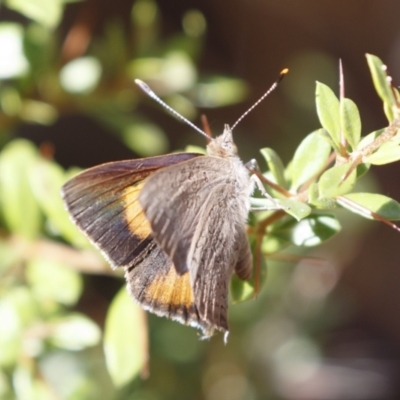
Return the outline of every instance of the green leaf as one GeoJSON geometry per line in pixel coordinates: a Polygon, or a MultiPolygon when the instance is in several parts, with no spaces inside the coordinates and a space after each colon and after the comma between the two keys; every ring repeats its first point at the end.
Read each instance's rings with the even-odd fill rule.
{"type": "Polygon", "coordinates": [[[101,78],[102,69],[99,60],[91,56],[76,58],[64,65],[60,71],[59,78],[61,86],[68,92],[75,94],[86,94],[92,92],[98,85],[101,78]]]}
{"type": "Polygon", "coordinates": [[[1,369],[0,372],[0,398],[6,400],[11,400],[11,386],[7,376],[1,369]],[[7,395],[8,393],[8,397],[7,395]]]}
{"type": "Polygon", "coordinates": [[[340,152],[340,148],[332,139],[328,132],[324,129],[320,129],[319,131],[318,129],[318,136],[324,140],[333,148],[336,153],[340,152]]]}
{"type": "Polygon", "coordinates": [[[55,319],[51,321],[51,334],[48,339],[55,345],[62,348],[70,350],[81,350],[85,348],[93,346],[99,343],[101,336],[101,329],[91,320],[82,314],[74,313],[64,317],[55,319]]]}
{"type": "Polygon", "coordinates": [[[21,328],[28,326],[34,322],[38,318],[39,314],[39,309],[34,297],[30,290],[24,286],[18,286],[9,291],[5,299],[12,305],[17,315],[18,319],[18,323],[21,328]]]}
{"type": "Polygon", "coordinates": [[[260,150],[260,151],[267,163],[270,171],[275,179],[275,182],[282,187],[285,188],[287,187],[285,176],[284,178],[285,169],[281,159],[278,155],[273,149],[269,148],[265,148],[260,150]]]}
{"type": "Polygon", "coordinates": [[[58,45],[58,39],[52,31],[41,25],[36,23],[31,23],[26,27],[24,37],[24,53],[28,60],[30,65],[31,78],[36,79],[40,76],[47,77],[43,80],[48,85],[52,85],[53,96],[56,96],[60,89],[58,83],[55,89],[50,81],[51,80],[56,78],[54,68],[54,61],[57,57],[58,45]],[[46,72],[49,72],[52,76],[46,76],[46,72]]]}
{"type": "Polygon", "coordinates": [[[375,139],[385,131],[385,129],[379,129],[381,130],[374,131],[368,134],[362,138],[357,147],[358,150],[360,150],[364,148],[374,142],[375,139]]]}
{"type": "Polygon", "coordinates": [[[66,264],[46,259],[30,259],[27,264],[26,271],[26,278],[28,282],[32,287],[32,291],[40,301],[54,301],[66,305],[72,305],[76,303],[81,295],[83,284],[81,275],[67,266],[66,264]]]}
{"type": "MultiPolygon", "coordinates": [[[[9,86],[5,86],[0,89],[0,101],[2,112],[8,116],[13,117],[17,117],[20,113],[22,109],[23,104],[22,102],[21,95],[15,87],[9,86]]],[[[0,66],[0,78],[2,74],[0,66]]],[[[1,37],[0,39],[0,46],[1,44],[1,37]]]]}
{"type": "Polygon", "coordinates": [[[378,94],[384,103],[385,105],[385,113],[389,121],[392,122],[394,119],[394,114],[393,109],[397,107],[396,103],[391,86],[387,78],[386,67],[379,58],[370,54],[366,54],[367,61],[372,77],[375,88],[378,94]]]}
{"type": "Polygon", "coordinates": [[[371,166],[371,164],[367,163],[362,163],[357,166],[357,179],[358,179],[364,175],[368,172],[371,166]]]}
{"type": "Polygon", "coordinates": [[[400,220],[400,204],[395,200],[381,194],[365,193],[351,193],[337,199],[337,202],[343,207],[368,219],[374,219],[370,212],[375,213],[384,218],[390,220],[400,220]],[[342,197],[351,201],[351,202],[342,201],[342,197]],[[350,202],[356,203],[354,205],[350,202]]]}
{"type": "MultiPolygon", "coordinates": [[[[21,24],[6,22],[2,22],[0,25],[0,46],[1,50],[0,71],[0,79],[7,79],[22,76],[28,72],[29,68],[29,63],[25,56],[23,49],[23,28],[21,24]]],[[[5,112],[8,113],[10,109],[10,105],[6,103],[5,112]]],[[[2,99],[2,110],[4,107],[3,99],[2,99]]],[[[2,85],[2,89],[4,90],[5,85],[2,85]]]]}
{"type": "Polygon", "coordinates": [[[54,392],[46,382],[35,374],[34,367],[28,363],[18,363],[16,367],[13,372],[12,378],[13,386],[17,399],[29,399],[52,400],[54,399],[54,392]]]}
{"type": "Polygon", "coordinates": [[[340,231],[341,227],[337,219],[333,215],[327,214],[312,214],[298,222],[292,219],[286,221],[282,224],[276,224],[271,231],[272,234],[284,240],[288,240],[289,241],[297,246],[303,246],[307,247],[316,246],[327,240],[340,231]]]}
{"type": "Polygon", "coordinates": [[[316,103],[318,116],[322,126],[330,135],[337,147],[339,147],[340,143],[340,109],[339,100],[331,89],[327,86],[317,81],[316,92],[316,103]]]}
{"type": "MultiPolygon", "coordinates": [[[[270,233],[269,234],[264,236],[263,238],[262,245],[262,252],[267,255],[269,254],[273,254],[278,253],[282,251],[290,245],[291,245],[291,243],[288,239],[284,237],[276,236],[274,234],[270,233]]],[[[289,220],[293,221],[291,218],[289,220]]]]}
{"type": "Polygon", "coordinates": [[[0,155],[0,198],[4,219],[8,227],[12,232],[17,233],[28,238],[33,238],[39,234],[41,223],[41,214],[37,202],[33,196],[28,176],[37,163],[38,158],[36,149],[31,143],[25,140],[14,140],[5,146],[0,155]]]}
{"type": "Polygon", "coordinates": [[[104,348],[107,368],[114,383],[118,388],[127,383],[137,376],[144,367],[147,359],[147,329],[144,311],[136,304],[132,300],[129,296],[126,289],[122,288],[112,301],[106,318],[104,338],[104,348]]]}
{"type": "Polygon", "coordinates": [[[142,28],[148,28],[155,23],[158,11],[156,3],[152,1],[142,0],[138,0],[134,2],[131,14],[132,24],[136,25],[142,28]]]}
{"type": "Polygon", "coordinates": [[[312,210],[311,207],[306,204],[306,203],[291,199],[279,199],[279,204],[287,208],[285,212],[293,217],[298,221],[299,221],[306,217],[310,214],[312,210]]]}
{"type": "MultiPolygon", "coordinates": [[[[18,246],[10,246],[10,243],[8,241],[0,240],[0,276],[3,277],[12,269],[20,262],[21,258],[20,249],[18,249],[18,246]]],[[[8,275],[12,276],[15,274],[12,272],[8,275]]]]}
{"type": "Polygon", "coordinates": [[[8,366],[14,364],[19,354],[22,343],[22,338],[25,328],[33,323],[37,319],[39,314],[36,302],[30,291],[25,287],[18,287],[10,289],[5,295],[3,292],[0,302],[0,320],[7,322],[0,325],[0,366],[8,366]]]}
{"type": "Polygon", "coordinates": [[[343,98],[340,103],[340,116],[341,128],[344,135],[353,150],[356,149],[361,137],[361,121],[358,109],[356,105],[351,99],[343,98]]]}
{"type": "Polygon", "coordinates": [[[193,153],[204,154],[205,156],[206,152],[206,149],[203,147],[192,145],[188,145],[184,148],[184,152],[193,153]]]}
{"type": "Polygon", "coordinates": [[[310,204],[315,204],[316,200],[317,202],[319,198],[319,190],[318,183],[314,182],[309,186],[308,193],[308,200],[310,204]]]}
{"type": "Polygon", "coordinates": [[[30,99],[25,99],[23,103],[22,109],[20,113],[20,117],[25,121],[32,123],[36,123],[46,125],[51,125],[57,120],[58,116],[57,110],[54,106],[44,102],[30,99]]]}
{"type": "Polygon", "coordinates": [[[326,164],[330,154],[331,146],[319,135],[320,131],[315,131],[307,136],[299,145],[296,151],[291,165],[292,177],[292,182],[291,189],[295,190],[322,171],[326,164]]]}
{"type": "Polygon", "coordinates": [[[70,243],[81,248],[87,248],[91,246],[86,238],[71,221],[63,203],[60,193],[61,186],[65,183],[67,177],[66,174],[60,166],[53,162],[43,159],[38,161],[36,165],[32,169],[29,174],[29,178],[34,196],[42,210],[48,219],[53,228],[57,231],[70,243]]]}
{"type": "Polygon", "coordinates": [[[248,300],[254,297],[254,285],[252,281],[245,281],[241,279],[236,275],[233,275],[231,279],[230,286],[230,291],[232,298],[234,304],[248,300]]]}
{"type": "Polygon", "coordinates": [[[366,157],[365,162],[375,165],[383,165],[394,162],[400,160],[400,148],[399,143],[396,143],[396,141],[388,141],[382,145],[379,149],[370,155],[366,157]]]}
{"type": "Polygon", "coordinates": [[[199,107],[210,108],[223,107],[238,103],[244,100],[248,93],[248,88],[246,83],[242,80],[224,76],[214,76],[207,81],[197,84],[194,89],[194,98],[196,106],[199,107]]]}
{"type": "Polygon", "coordinates": [[[142,156],[147,157],[161,154],[166,152],[168,148],[168,140],[164,132],[155,124],[144,122],[138,122],[129,125],[123,129],[122,136],[125,144],[131,149],[142,156]]]}
{"type": "Polygon", "coordinates": [[[350,162],[339,166],[335,166],[326,171],[320,178],[318,183],[320,199],[323,198],[331,198],[345,194],[352,190],[355,184],[357,174],[356,169],[352,171],[350,175],[343,181],[343,179],[346,174],[351,166],[350,162]]]}
{"type": "Polygon", "coordinates": [[[52,28],[56,27],[60,21],[62,15],[63,7],[63,0],[28,0],[30,1],[22,0],[6,0],[6,6],[22,14],[27,17],[32,19],[45,26],[52,28]]]}
{"type": "Polygon", "coordinates": [[[267,211],[281,209],[281,207],[287,207],[282,204],[283,199],[264,197],[250,197],[251,211],[259,213],[265,211],[267,211]]]}
{"type": "Polygon", "coordinates": [[[197,38],[202,36],[206,33],[207,23],[205,16],[198,10],[193,9],[186,11],[182,19],[182,25],[185,32],[189,37],[197,38]]]}

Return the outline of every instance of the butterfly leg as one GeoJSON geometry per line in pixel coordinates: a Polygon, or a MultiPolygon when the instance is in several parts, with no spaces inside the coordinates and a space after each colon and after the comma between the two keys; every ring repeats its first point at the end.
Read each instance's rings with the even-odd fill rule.
{"type": "Polygon", "coordinates": [[[250,178],[251,180],[264,197],[266,197],[271,203],[267,205],[258,205],[254,204],[258,199],[252,199],[251,211],[257,211],[280,210],[285,210],[288,208],[279,204],[272,196],[267,193],[261,180],[256,174],[256,172],[261,173],[260,169],[256,160],[254,158],[245,164],[246,167],[252,174],[250,178]]]}

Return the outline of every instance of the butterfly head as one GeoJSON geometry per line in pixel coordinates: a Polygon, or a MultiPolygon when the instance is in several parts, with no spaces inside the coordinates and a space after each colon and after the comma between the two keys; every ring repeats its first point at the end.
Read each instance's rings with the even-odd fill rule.
{"type": "Polygon", "coordinates": [[[207,146],[207,154],[210,156],[225,158],[234,157],[236,156],[238,151],[236,146],[234,142],[231,128],[227,125],[225,125],[223,133],[219,136],[213,139],[207,146]]]}

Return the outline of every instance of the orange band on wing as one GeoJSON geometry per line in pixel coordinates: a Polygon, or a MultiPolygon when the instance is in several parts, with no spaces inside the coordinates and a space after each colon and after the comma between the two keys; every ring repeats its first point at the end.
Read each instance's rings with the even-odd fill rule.
{"type": "Polygon", "coordinates": [[[147,238],[151,233],[151,227],[138,200],[139,194],[145,182],[143,181],[135,185],[127,187],[124,191],[121,197],[124,203],[124,214],[130,230],[133,234],[141,239],[147,238]]]}
{"type": "Polygon", "coordinates": [[[168,304],[175,307],[182,306],[189,308],[193,306],[194,302],[194,298],[191,286],[189,273],[184,273],[183,275],[179,275],[176,271],[175,267],[171,263],[171,267],[166,275],[158,275],[148,287],[147,294],[159,304],[168,304]]]}

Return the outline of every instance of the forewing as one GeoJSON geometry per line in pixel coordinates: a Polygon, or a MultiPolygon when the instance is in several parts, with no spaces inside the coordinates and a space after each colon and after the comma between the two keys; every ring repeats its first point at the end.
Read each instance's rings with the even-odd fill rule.
{"type": "Polygon", "coordinates": [[[67,182],[62,189],[63,198],[67,208],[74,222],[103,253],[113,267],[129,267],[141,261],[146,255],[153,240],[149,223],[138,200],[139,195],[149,177],[161,168],[186,161],[195,158],[199,154],[183,153],[143,159],[121,161],[104,164],[84,171],[67,182]]]}
{"type": "Polygon", "coordinates": [[[194,233],[199,221],[200,212],[214,188],[226,180],[226,171],[229,166],[229,162],[221,158],[203,156],[161,170],[149,177],[139,196],[139,200],[151,225],[154,237],[173,262],[179,273],[187,272],[189,268],[187,260],[194,233]]]}
{"type": "Polygon", "coordinates": [[[206,337],[213,332],[213,324],[201,317],[198,310],[189,273],[179,274],[168,256],[153,239],[149,223],[138,200],[138,196],[149,178],[159,169],[191,160],[200,155],[183,153],[138,160],[130,160],[104,164],[85,171],[73,178],[64,185],[62,192],[65,204],[75,223],[104,254],[114,267],[124,267],[129,292],[144,308],[158,315],[167,317],[201,329],[206,337]]]}

